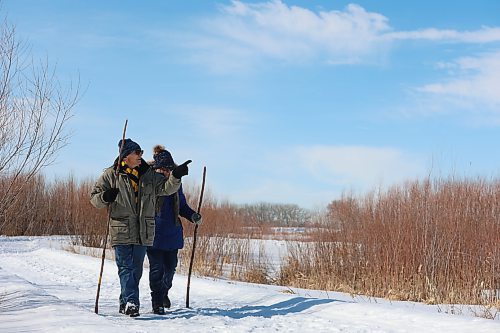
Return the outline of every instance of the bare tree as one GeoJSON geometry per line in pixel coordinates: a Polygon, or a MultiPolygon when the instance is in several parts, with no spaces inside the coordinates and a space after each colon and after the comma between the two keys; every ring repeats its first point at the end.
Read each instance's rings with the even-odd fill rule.
{"type": "Polygon", "coordinates": [[[0,235],[7,222],[5,218],[7,210],[14,205],[19,194],[30,180],[44,168],[54,162],[58,151],[68,143],[68,135],[65,130],[65,126],[70,118],[78,97],[78,85],[74,88],[72,84],[64,90],[55,75],[55,70],[49,66],[47,60],[37,62],[32,59],[25,44],[19,42],[16,38],[15,27],[4,21],[0,28],[0,186],[0,235]]]}
{"type": "Polygon", "coordinates": [[[240,209],[241,216],[248,222],[260,225],[266,224],[276,226],[303,226],[311,219],[310,212],[294,204],[278,204],[262,202],[257,204],[247,205],[243,205],[240,209]]]}

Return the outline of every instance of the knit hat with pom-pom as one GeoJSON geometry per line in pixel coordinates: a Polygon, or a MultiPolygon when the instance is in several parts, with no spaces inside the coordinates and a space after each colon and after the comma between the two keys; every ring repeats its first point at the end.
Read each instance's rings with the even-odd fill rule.
{"type": "Polygon", "coordinates": [[[154,169],[163,168],[167,169],[172,170],[176,165],[169,151],[166,150],[164,146],[160,145],[157,145],[153,147],[153,157],[154,161],[153,166],[154,169]]]}

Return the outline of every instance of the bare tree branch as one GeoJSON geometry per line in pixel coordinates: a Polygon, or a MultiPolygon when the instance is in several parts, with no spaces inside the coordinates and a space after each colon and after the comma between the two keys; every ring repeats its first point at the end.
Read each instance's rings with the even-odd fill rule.
{"type": "Polygon", "coordinates": [[[72,115],[72,111],[78,100],[79,92],[79,82],[74,88],[71,84],[67,90],[63,89],[56,75],[56,70],[49,65],[48,60],[36,62],[30,58],[26,47],[17,41],[14,27],[5,22],[0,28],[0,178],[2,185],[0,192],[0,234],[6,223],[5,212],[16,203],[18,196],[32,178],[44,168],[50,165],[55,161],[58,151],[68,143],[69,135],[65,130],[68,121],[72,115]]]}

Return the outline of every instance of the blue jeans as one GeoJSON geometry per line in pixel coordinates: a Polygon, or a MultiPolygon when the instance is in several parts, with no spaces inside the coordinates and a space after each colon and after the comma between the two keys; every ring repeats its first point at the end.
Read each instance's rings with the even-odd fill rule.
{"type": "Polygon", "coordinates": [[[125,304],[129,302],[133,303],[139,306],[139,283],[142,276],[144,259],[146,251],[146,246],[138,245],[114,245],[116,263],[118,268],[118,272],[121,288],[120,299],[119,297],[120,304],[125,304]]]}
{"type": "Polygon", "coordinates": [[[160,250],[152,247],[148,247],[147,252],[150,267],[149,274],[149,282],[151,291],[152,303],[153,307],[162,306],[164,296],[168,295],[168,292],[172,286],[172,282],[178,261],[178,249],[170,250],[160,250]]]}

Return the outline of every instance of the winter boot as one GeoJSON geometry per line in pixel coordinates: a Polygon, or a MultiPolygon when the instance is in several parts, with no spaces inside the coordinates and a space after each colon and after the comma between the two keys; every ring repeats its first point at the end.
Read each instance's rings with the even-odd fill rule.
{"type": "Polygon", "coordinates": [[[139,310],[139,306],[133,303],[129,302],[128,301],[125,307],[125,314],[130,316],[131,317],[136,317],[140,316],[139,310]]]}
{"type": "Polygon", "coordinates": [[[165,310],[163,306],[157,306],[153,307],[153,313],[159,315],[164,315],[166,314],[165,310]]]}
{"type": "Polygon", "coordinates": [[[124,314],[125,314],[125,304],[120,304],[119,307],[119,313],[124,314]]]}
{"type": "Polygon", "coordinates": [[[163,301],[163,307],[168,309],[169,308],[171,307],[171,302],[167,294],[165,294],[163,301]]]}

